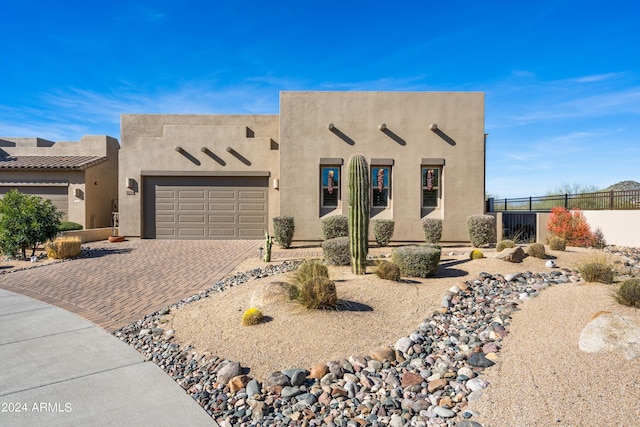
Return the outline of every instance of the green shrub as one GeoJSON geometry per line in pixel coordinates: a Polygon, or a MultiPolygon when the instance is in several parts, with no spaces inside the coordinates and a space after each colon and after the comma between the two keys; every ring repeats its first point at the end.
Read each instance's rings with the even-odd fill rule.
{"type": "Polygon", "coordinates": [[[348,217],[345,215],[335,215],[324,218],[321,222],[322,231],[324,240],[327,240],[339,237],[344,237],[348,236],[348,217]]]}
{"type": "Polygon", "coordinates": [[[500,252],[507,248],[514,248],[516,243],[512,240],[503,240],[499,242],[498,242],[496,246],[496,252],[500,252]]]}
{"type": "Polygon", "coordinates": [[[337,301],[337,293],[335,283],[326,277],[315,277],[308,280],[301,285],[297,286],[298,290],[297,299],[304,306],[311,309],[336,307],[337,301]]]}
{"type": "Polygon", "coordinates": [[[419,277],[428,277],[436,274],[438,270],[438,266],[441,256],[441,249],[433,246],[405,246],[392,249],[392,260],[400,269],[402,276],[419,277]]]}
{"type": "Polygon", "coordinates": [[[608,264],[601,262],[587,262],[581,265],[578,270],[585,281],[590,282],[598,282],[608,284],[613,282],[614,276],[614,272],[612,268],[608,264]]]}
{"type": "Polygon", "coordinates": [[[495,218],[490,215],[474,215],[467,218],[467,229],[471,244],[475,247],[486,245],[495,241],[495,218]]]}
{"type": "Polygon", "coordinates": [[[546,253],[544,245],[540,243],[532,243],[527,249],[527,254],[530,256],[537,258],[543,259],[546,257],[546,253]]]}
{"type": "Polygon", "coordinates": [[[595,232],[593,234],[594,238],[593,247],[597,249],[602,249],[606,247],[607,245],[606,241],[604,237],[604,234],[601,228],[596,228],[595,232]]]}
{"type": "Polygon", "coordinates": [[[255,325],[261,322],[264,318],[263,314],[261,310],[257,308],[250,308],[243,313],[242,320],[242,326],[248,326],[255,325]]]}
{"type": "Polygon", "coordinates": [[[565,251],[566,249],[566,241],[562,238],[557,236],[554,236],[550,237],[548,242],[551,250],[560,251],[565,251]]]}
{"type": "Polygon", "coordinates": [[[475,260],[484,258],[484,255],[482,251],[478,249],[473,249],[470,254],[470,258],[471,260],[475,260]]]}
{"type": "Polygon", "coordinates": [[[615,298],[617,302],[623,305],[638,308],[640,308],[640,279],[635,278],[633,279],[629,279],[623,282],[618,288],[615,293],[615,298]]]}
{"type": "Polygon", "coordinates": [[[351,261],[349,242],[349,237],[337,237],[335,238],[326,240],[321,244],[325,260],[330,265],[343,266],[350,265],[351,261]]]}
{"type": "Polygon", "coordinates": [[[401,277],[401,272],[399,267],[395,264],[389,261],[383,260],[378,263],[377,266],[376,274],[379,278],[387,280],[399,281],[401,277]]]}
{"type": "Polygon", "coordinates": [[[79,256],[81,252],[81,239],[78,237],[61,237],[56,239],[52,242],[50,242],[45,245],[45,249],[48,257],[55,259],[64,259],[75,258],[79,256]]]}
{"type": "Polygon", "coordinates": [[[295,273],[293,279],[295,284],[300,285],[312,278],[317,277],[324,277],[329,278],[328,268],[317,259],[305,259],[299,266],[295,273]]]}
{"type": "Polygon", "coordinates": [[[68,221],[61,221],[59,226],[58,227],[58,232],[80,230],[84,229],[82,225],[74,222],[68,221]]]}
{"type": "Polygon", "coordinates": [[[295,228],[294,222],[294,218],[289,216],[279,216],[273,218],[273,224],[275,241],[281,248],[286,249],[290,247],[293,239],[295,228]]]}
{"type": "Polygon", "coordinates": [[[375,239],[378,245],[384,247],[388,246],[394,233],[395,221],[386,219],[382,219],[378,220],[373,220],[373,228],[375,239]]]}
{"type": "Polygon", "coordinates": [[[422,218],[422,224],[425,240],[428,243],[437,243],[440,241],[442,234],[442,219],[426,218],[422,218]]]}

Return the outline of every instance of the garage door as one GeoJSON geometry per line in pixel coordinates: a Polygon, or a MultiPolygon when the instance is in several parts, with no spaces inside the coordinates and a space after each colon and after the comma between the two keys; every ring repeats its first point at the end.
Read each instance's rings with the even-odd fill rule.
{"type": "Polygon", "coordinates": [[[263,238],[268,225],[268,177],[147,177],[145,181],[145,212],[144,237],[163,239],[246,239],[263,238]]]}
{"type": "Polygon", "coordinates": [[[58,210],[63,213],[62,219],[67,221],[68,215],[68,185],[62,186],[18,186],[14,187],[6,186],[0,186],[0,197],[12,189],[16,189],[22,193],[26,194],[39,196],[45,199],[51,200],[52,204],[57,207],[58,210]]]}

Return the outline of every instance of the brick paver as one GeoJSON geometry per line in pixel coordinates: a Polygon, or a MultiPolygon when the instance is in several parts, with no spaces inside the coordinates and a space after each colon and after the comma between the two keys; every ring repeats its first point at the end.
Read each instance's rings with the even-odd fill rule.
{"type": "Polygon", "coordinates": [[[0,288],[32,297],[75,313],[110,331],[118,329],[168,305],[211,287],[244,259],[257,256],[257,250],[264,242],[255,240],[224,241],[216,240],[197,241],[132,239],[121,243],[110,244],[105,242],[87,244],[94,250],[89,257],[27,270],[0,275],[0,288]]]}

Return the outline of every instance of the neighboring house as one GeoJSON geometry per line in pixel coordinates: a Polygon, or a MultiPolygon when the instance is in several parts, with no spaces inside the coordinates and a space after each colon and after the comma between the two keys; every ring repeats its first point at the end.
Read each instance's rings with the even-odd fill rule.
{"type": "Polygon", "coordinates": [[[117,210],[118,190],[117,184],[119,143],[116,139],[106,136],[85,136],[78,142],[54,142],[38,138],[18,138],[0,137],[0,196],[13,189],[28,194],[37,195],[50,200],[63,214],[63,219],[81,224],[86,229],[112,226],[112,211],[117,210]]]}
{"type": "Polygon", "coordinates": [[[322,239],[321,219],[331,215],[347,214],[347,163],[353,153],[362,153],[370,163],[371,193],[371,219],[395,219],[394,241],[423,241],[421,219],[426,217],[443,219],[443,241],[468,241],[466,218],[484,212],[485,166],[484,93],[459,92],[281,92],[280,115],[121,115],[120,186],[120,234],[148,238],[197,239],[262,239],[274,216],[286,215],[295,217],[295,241],[314,241],[322,239]]]}

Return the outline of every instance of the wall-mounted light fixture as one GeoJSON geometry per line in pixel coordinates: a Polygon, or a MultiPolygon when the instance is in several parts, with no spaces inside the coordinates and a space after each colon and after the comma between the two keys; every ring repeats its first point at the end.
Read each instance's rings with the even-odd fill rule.
{"type": "Polygon", "coordinates": [[[132,178],[127,178],[126,181],[126,188],[132,190],[134,189],[135,184],[135,180],[132,178]]]}
{"type": "Polygon", "coordinates": [[[429,127],[430,130],[432,131],[436,131],[438,129],[438,125],[436,123],[432,123],[429,127]]]}
{"type": "Polygon", "coordinates": [[[387,129],[387,125],[384,123],[383,123],[379,125],[378,129],[381,131],[383,131],[387,129]]]}
{"type": "Polygon", "coordinates": [[[329,130],[333,130],[335,127],[334,123],[328,123],[327,127],[329,130]]]}
{"type": "Polygon", "coordinates": [[[75,198],[82,199],[84,194],[82,189],[78,188],[77,187],[74,191],[75,198]]]}
{"type": "Polygon", "coordinates": [[[273,181],[273,188],[275,189],[279,189],[279,180],[278,178],[274,178],[273,181]]]}
{"type": "Polygon", "coordinates": [[[176,146],[175,149],[175,151],[180,153],[184,153],[184,149],[182,147],[178,146],[176,146]]]}

